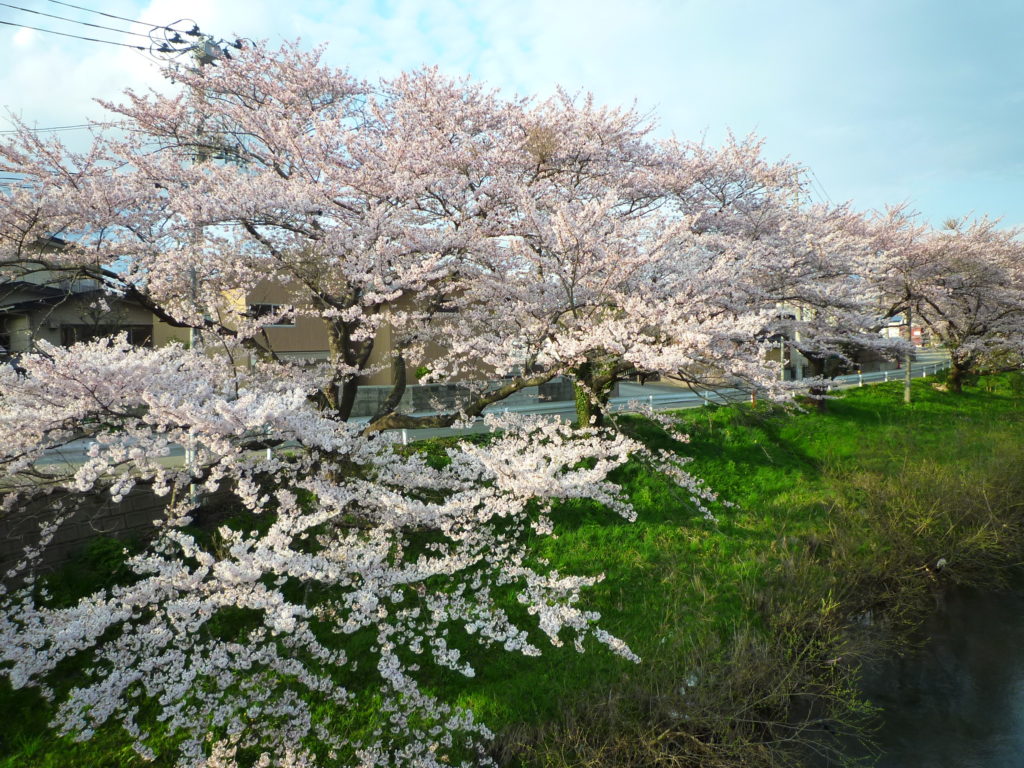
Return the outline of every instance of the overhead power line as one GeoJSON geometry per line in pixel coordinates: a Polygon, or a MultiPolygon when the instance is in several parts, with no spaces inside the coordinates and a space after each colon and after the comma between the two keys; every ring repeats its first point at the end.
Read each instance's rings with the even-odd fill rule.
{"type": "MultiPolygon", "coordinates": [[[[76,124],[74,125],[55,126],[43,128],[29,128],[28,130],[35,132],[46,132],[86,128],[91,127],[90,124],[76,124]]],[[[17,130],[0,130],[0,134],[10,134],[20,132],[17,130]]]]}
{"type": "MultiPolygon", "coordinates": [[[[86,123],[84,124],[66,125],[41,128],[26,128],[26,130],[37,133],[58,132],[72,130],[83,130],[98,127],[108,127],[116,124],[113,123],[86,123]]],[[[11,130],[0,130],[0,135],[11,135],[21,132],[12,128],[11,130]]]]}
{"type": "Polygon", "coordinates": [[[809,170],[814,181],[817,185],[826,200],[831,204],[832,202],[831,198],[828,194],[822,183],[821,183],[813,169],[809,170]]]}
{"type": "MultiPolygon", "coordinates": [[[[212,45],[217,48],[228,58],[227,52],[220,43],[213,43],[211,38],[201,32],[197,24],[189,19],[180,19],[172,24],[154,24],[97,10],[84,6],[59,0],[47,0],[54,4],[150,28],[147,34],[88,22],[55,14],[47,13],[0,1],[0,6],[66,22],[148,39],[150,43],[148,51],[155,59],[160,55],[178,55],[197,50],[200,43],[208,48],[212,45]],[[192,24],[191,29],[179,29],[178,25],[187,22],[192,24]],[[190,42],[187,38],[193,38],[196,42],[190,42]]],[[[145,47],[78,35],[6,21],[0,21],[2,25],[19,27],[81,40],[126,47],[145,52],[145,47]]],[[[241,48],[242,40],[226,44],[236,48],[241,48]]],[[[211,56],[209,51],[202,51],[211,56]]]]}
{"type": "Polygon", "coordinates": [[[47,0],[50,2],[59,5],[76,9],[106,17],[154,28],[160,28],[165,25],[151,24],[137,20],[108,13],[69,3],[58,0],[47,0]]]}
{"type": "Polygon", "coordinates": [[[29,29],[40,32],[93,42],[97,42],[102,43],[144,51],[148,51],[147,47],[94,38],[51,30],[8,21],[0,20],[0,25],[29,29]]]}
{"type": "Polygon", "coordinates": [[[148,39],[148,35],[140,33],[87,22],[22,7],[3,2],[0,2],[0,6],[59,20],[77,24],[89,27],[101,29],[144,38],[148,39]]]}
{"type": "MultiPolygon", "coordinates": [[[[128,48],[149,54],[152,58],[166,62],[166,56],[177,57],[190,52],[197,53],[201,63],[209,63],[218,58],[231,58],[226,47],[242,48],[242,39],[231,43],[215,42],[212,37],[203,34],[196,23],[189,19],[181,19],[171,24],[154,24],[93,9],[61,0],[47,0],[54,4],[138,25],[150,27],[148,34],[88,22],[55,14],[47,13],[0,1],[0,6],[61,21],[147,39],[151,43],[148,47],[70,33],[0,19],[0,25],[26,29],[74,39],[128,48]],[[191,23],[191,29],[178,28],[182,23],[191,23]]],[[[71,130],[81,130],[112,125],[99,123],[56,126],[48,128],[24,128],[33,132],[57,132],[71,130]]],[[[20,130],[0,130],[0,135],[16,134],[20,130]]]]}

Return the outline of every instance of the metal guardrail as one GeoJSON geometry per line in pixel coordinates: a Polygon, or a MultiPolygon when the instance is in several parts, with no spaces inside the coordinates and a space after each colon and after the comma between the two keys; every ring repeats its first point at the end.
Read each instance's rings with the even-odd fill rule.
{"type": "MultiPolygon", "coordinates": [[[[707,405],[726,405],[750,401],[751,391],[735,388],[715,390],[664,392],[636,397],[618,397],[610,399],[609,410],[614,413],[635,412],[638,404],[656,410],[669,410],[695,408],[707,405]]],[[[903,381],[904,369],[890,370],[839,376],[827,383],[827,390],[845,389],[892,381],[903,381]]],[[[518,412],[523,413],[575,416],[575,404],[571,401],[539,402],[509,406],[491,405],[486,412],[491,413],[518,412]]],[[[481,431],[479,418],[474,426],[466,429],[424,430],[390,430],[396,441],[405,444],[411,439],[424,439],[442,434],[464,434],[474,431],[481,431]]],[[[912,378],[919,378],[935,374],[950,367],[948,359],[938,362],[915,365],[912,370],[912,378]]]]}
{"type": "MultiPolygon", "coordinates": [[[[662,393],[639,398],[613,398],[610,405],[614,412],[629,411],[631,403],[641,402],[658,411],[672,407],[687,408],[715,404],[729,404],[749,401],[751,394],[749,390],[733,389],[723,389],[694,392],[662,393]]],[[[845,389],[892,381],[902,381],[904,377],[904,369],[842,375],[825,383],[827,390],[845,389]]],[[[947,368],[951,364],[947,361],[916,366],[912,370],[912,378],[918,378],[929,376],[947,368]]]]}

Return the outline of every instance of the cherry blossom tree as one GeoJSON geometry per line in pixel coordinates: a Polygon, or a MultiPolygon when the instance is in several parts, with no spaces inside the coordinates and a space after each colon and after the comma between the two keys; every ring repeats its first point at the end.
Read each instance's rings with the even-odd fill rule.
{"type": "Polygon", "coordinates": [[[970,221],[965,219],[947,221],[945,229],[931,232],[922,244],[923,258],[931,268],[923,284],[916,307],[918,316],[929,331],[949,350],[951,363],[949,382],[951,390],[961,392],[965,375],[983,370],[1019,370],[1024,356],[1024,242],[1021,230],[1014,228],[999,228],[997,221],[983,218],[970,221]]]}
{"type": "MultiPolygon", "coordinates": [[[[172,325],[195,329],[208,346],[242,344],[249,354],[274,354],[262,326],[286,318],[312,317],[326,325],[332,374],[317,397],[347,420],[366,374],[390,366],[394,385],[366,429],[450,425],[520,390],[568,374],[576,381],[581,420],[597,419],[616,381],[627,375],[672,376],[688,382],[778,389],[768,357],[781,303],[795,300],[795,280],[774,294],[765,290],[763,275],[799,275],[804,293],[822,295],[821,285],[838,281],[835,247],[816,274],[793,243],[795,219],[805,220],[800,167],[764,159],[760,140],[730,138],[721,148],[652,139],[650,121],[634,109],[608,109],[564,92],[542,102],[509,99],[427,69],[372,86],[321,64],[320,54],[288,47],[276,53],[254,44],[215,66],[174,69],[177,95],[130,94],[126,104],[109,104],[128,134],[102,136],[88,153],[77,155],[28,131],[0,151],[5,170],[20,174],[31,188],[11,197],[8,273],[24,262],[25,245],[57,233],[74,233],[71,245],[46,259],[43,268],[91,273],[172,325]],[[424,362],[431,381],[485,379],[459,407],[430,417],[400,412],[409,370],[424,362]],[[249,318],[236,298],[268,280],[288,289],[295,301],[273,317],[249,318]],[[393,347],[386,354],[378,341],[385,326],[393,347]]],[[[835,241],[826,215],[816,227],[819,240],[835,241]]],[[[859,333],[831,323],[831,337],[859,333]]]]}
{"type": "Polygon", "coordinates": [[[787,254],[753,282],[773,296],[780,297],[780,306],[788,310],[780,316],[779,327],[787,338],[786,343],[807,358],[811,374],[831,378],[853,364],[856,355],[868,351],[892,358],[907,347],[898,340],[878,336],[878,308],[873,284],[865,277],[871,264],[871,243],[864,217],[847,206],[813,205],[790,211],[776,231],[766,236],[770,247],[787,254]]]}
{"type": "MultiPolygon", "coordinates": [[[[475,85],[449,80],[428,69],[370,86],[320,64],[319,55],[289,48],[275,55],[256,44],[222,65],[173,71],[183,90],[176,96],[129,94],[128,104],[106,105],[123,118],[128,138],[102,137],[88,154],[76,155],[27,131],[1,152],[6,170],[20,174],[33,189],[15,200],[14,255],[4,260],[10,270],[23,261],[23,245],[56,232],[75,232],[73,245],[45,261],[46,270],[87,270],[157,313],[163,322],[199,330],[207,338],[240,340],[251,350],[266,347],[259,328],[268,321],[308,316],[326,323],[333,375],[319,395],[344,419],[349,418],[362,377],[376,366],[394,366],[395,389],[371,421],[371,428],[448,425],[516,391],[586,365],[586,361],[557,360],[540,348],[562,330],[557,326],[523,329],[508,308],[522,287],[503,280],[509,268],[533,281],[526,289],[545,294],[548,276],[531,271],[516,254],[516,243],[544,236],[549,217],[587,210],[572,226],[593,243],[607,227],[622,229],[618,242],[637,250],[625,236],[666,227],[653,217],[660,195],[652,169],[663,163],[645,120],[633,110],[609,110],[563,93],[536,105],[501,98],[475,85]],[[419,420],[395,413],[406,385],[407,371],[433,342],[429,366],[434,381],[473,373],[505,382],[483,390],[459,412],[419,420]],[[256,322],[240,313],[237,298],[268,279],[288,289],[295,299],[284,315],[256,322]],[[395,344],[393,359],[374,360],[374,345],[385,323],[395,344]],[[442,310],[458,308],[456,323],[445,323],[442,310]]],[[[605,259],[619,255],[606,247],[605,259]]]]}
{"type": "MultiPolygon", "coordinates": [[[[343,419],[349,417],[360,374],[368,369],[373,340],[394,300],[411,291],[428,300],[430,285],[453,276],[451,255],[466,245],[455,218],[441,219],[420,203],[445,184],[461,140],[471,144],[492,126],[469,127],[451,140],[447,154],[433,146],[444,125],[429,133],[414,119],[429,101],[432,116],[448,116],[452,100],[461,102],[453,121],[487,111],[485,95],[442,82],[429,72],[400,79],[372,95],[368,86],[320,64],[319,55],[292,48],[275,57],[260,46],[251,46],[226,65],[171,72],[183,87],[175,96],[129,94],[128,104],[108,106],[123,117],[128,138],[101,137],[88,155],[74,155],[25,131],[19,144],[4,151],[7,169],[20,173],[33,188],[22,196],[20,243],[41,233],[74,232],[74,245],[47,261],[48,269],[95,270],[117,290],[146,305],[171,325],[197,329],[209,338],[241,339],[256,351],[260,327],[236,300],[267,279],[279,284],[295,296],[289,317],[309,315],[325,322],[334,373],[321,394],[343,419]]],[[[389,321],[401,326],[402,314],[391,310],[389,321]]]]}
{"type": "Polygon", "coordinates": [[[752,137],[740,142],[732,140],[720,148],[693,147],[696,172],[693,180],[681,187],[680,202],[699,211],[691,227],[699,248],[712,255],[703,263],[715,266],[714,281],[719,287],[718,305],[734,316],[746,315],[752,335],[761,341],[759,349],[747,359],[748,373],[738,381],[771,394],[784,394],[777,381],[785,347],[801,353],[810,362],[810,376],[799,385],[824,392],[825,383],[814,378],[835,376],[837,365],[851,365],[854,353],[869,349],[887,356],[897,353],[899,345],[876,335],[877,309],[870,284],[864,279],[870,253],[864,217],[846,205],[811,205],[804,191],[804,169],[789,162],[769,163],[762,155],[761,141],[752,137]]]}
{"type": "MultiPolygon", "coordinates": [[[[998,222],[985,218],[948,220],[942,230],[933,230],[918,221],[917,215],[900,205],[873,216],[870,222],[871,258],[863,273],[878,290],[879,317],[885,318],[904,313],[909,326],[912,317],[950,352],[951,364],[949,383],[954,392],[962,389],[964,377],[971,372],[1020,369],[1024,306],[1020,289],[1024,251],[1020,229],[998,227],[998,222]]],[[[906,399],[909,403],[909,375],[906,399]]]]}
{"type": "MultiPolygon", "coordinates": [[[[932,278],[938,266],[932,262],[922,245],[929,229],[917,220],[919,215],[902,205],[889,207],[867,219],[867,230],[870,240],[868,261],[863,272],[863,277],[872,284],[877,292],[878,314],[880,323],[899,315],[904,316],[908,330],[908,342],[911,341],[912,325],[923,290],[932,278]]],[[[913,348],[908,346],[904,359],[904,401],[910,404],[913,364],[913,348]]]]}
{"type": "MultiPolygon", "coordinates": [[[[616,381],[630,375],[668,377],[697,386],[740,386],[785,396],[771,352],[782,333],[808,353],[834,354],[843,345],[892,346],[867,329],[876,321],[868,310],[871,297],[859,275],[865,247],[862,218],[845,208],[809,207],[802,192],[801,168],[789,162],[767,162],[758,138],[730,139],[720,148],[674,142],[629,143],[639,147],[623,167],[621,151],[607,158],[613,139],[594,140],[596,118],[588,115],[577,139],[572,129],[581,111],[563,95],[558,111],[532,120],[532,135],[544,136],[536,162],[547,182],[538,190],[533,176],[505,215],[513,224],[498,248],[468,255],[477,272],[453,303],[460,307],[451,328],[500,296],[504,314],[480,316],[476,332],[466,337],[467,359],[524,360],[531,370],[570,372],[576,382],[578,416],[581,423],[598,420],[616,381]],[[800,323],[785,313],[800,306],[800,323]]],[[[398,413],[381,423],[396,426],[413,425],[398,413]]]]}
{"type": "MultiPolygon", "coordinates": [[[[580,595],[595,580],[550,571],[530,557],[527,538],[552,533],[561,500],[586,497],[631,517],[608,472],[644,449],[622,436],[528,417],[492,421],[495,434],[485,446],[460,443],[439,464],[394,450],[387,438],[348,420],[359,378],[370,369],[374,340],[386,320],[400,340],[397,365],[450,332],[448,349],[431,362],[435,377],[451,376],[477,360],[512,380],[497,390],[483,392],[461,415],[474,415],[512,390],[576,368],[617,342],[652,354],[661,339],[653,330],[638,344],[629,339],[645,295],[628,296],[669,273],[647,266],[685,233],[677,217],[657,217],[651,170],[660,162],[639,116],[562,95],[532,108],[425,70],[370,88],[291,46],[276,55],[255,44],[225,65],[171,73],[184,86],[177,96],[134,95],[112,109],[124,118],[122,133],[99,135],[91,149],[78,153],[26,130],[0,147],[0,164],[25,180],[0,205],[0,273],[5,279],[40,272],[94,277],[111,291],[149,307],[162,322],[195,331],[193,343],[140,350],[117,338],[59,348],[42,344],[17,370],[0,368],[0,509],[8,516],[42,505],[51,513],[38,545],[6,574],[0,597],[0,665],[15,687],[36,686],[56,705],[56,726],[82,740],[101,727],[121,727],[140,756],[152,757],[156,742],[178,744],[180,766],[313,765],[327,759],[365,765],[441,765],[460,753],[474,766],[488,732],[468,714],[428,695],[420,683],[425,668],[473,675],[472,648],[482,644],[535,656],[546,643],[601,644],[634,661],[627,644],[603,631],[580,595]],[[69,606],[52,602],[35,567],[51,536],[92,496],[120,500],[139,487],[167,501],[146,551],[130,559],[131,579],[69,606]],[[533,308],[562,277],[528,261],[530,240],[556,243],[557,257],[628,259],[606,306],[592,299],[573,307],[590,325],[533,322],[518,313],[516,299],[533,308]],[[241,311],[235,297],[269,278],[294,289],[295,303],[271,319],[309,315],[327,323],[332,357],[324,365],[303,365],[276,357],[260,336],[266,321],[241,311]],[[220,526],[209,542],[188,526],[200,510],[196,490],[229,492],[248,514],[245,527],[220,526]],[[37,460],[77,439],[89,442],[86,461],[43,470],[37,460]],[[372,698],[381,724],[350,735],[336,721],[372,698]],[[70,658],[82,664],[84,680],[67,692],[52,679],[70,658]],[[460,333],[432,316],[452,302],[460,309],[460,333]],[[177,445],[192,457],[183,467],[165,459],[177,445]],[[480,355],[482,337],[496,341],[492,356],[480,355]]],[[[699,510],[714,498],[670,459],[650,456],[687,489],[699,510]]],[[[743,348],[744,320],[731,318],[734,350],[743,348]]],[[[391,398],[374,422],[393,416],[404,377],[391,398]]]]}

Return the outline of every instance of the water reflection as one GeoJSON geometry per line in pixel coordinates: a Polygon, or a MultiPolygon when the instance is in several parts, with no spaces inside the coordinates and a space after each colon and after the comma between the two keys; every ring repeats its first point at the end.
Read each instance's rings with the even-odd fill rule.
{"type": "Polygon", "coordinates": [[[870,699],[885,709],[881,730],[876,735],[882,753],[877,764],[881,768],[910,768],[918,766],[964,768],[1021,768],[1024,764],[1024,590],[1009,593],[987,594],[962,588],[946,593],[937,611],[922,629],[931,640],[918,652],[864,669],[863,689],[870,699]]]}

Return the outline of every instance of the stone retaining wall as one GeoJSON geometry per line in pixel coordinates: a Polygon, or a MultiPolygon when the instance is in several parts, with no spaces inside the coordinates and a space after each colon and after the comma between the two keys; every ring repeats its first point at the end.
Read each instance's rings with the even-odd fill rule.
{"type": "MultiPolygon", "coordinates": [[[[161,517],[168,501],[167,497],[158,497],[147,487],[136,487],[122,502],[114,503],[109,496],[76,496],[77,511],[60,528],[45,552],[40,564],[43,569],[52,569],[64,563],[74,554],[83,549],[90,540],[100,536],[110,536],[126,540],[147,538],[153,534],[153,523],[161,517]]],[[[54,519],[53,503],[48,500],[38,500],[0,517],[0,574],[20,560],[25,548],[38,544],[41,525],[54,519]]],[[[214,506],[228,502],[232,497],[229,491],[203,495],[204,505],[214,506]]]]}

